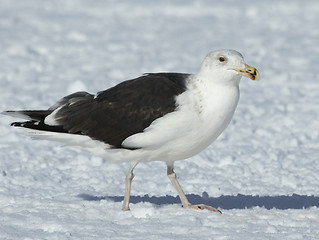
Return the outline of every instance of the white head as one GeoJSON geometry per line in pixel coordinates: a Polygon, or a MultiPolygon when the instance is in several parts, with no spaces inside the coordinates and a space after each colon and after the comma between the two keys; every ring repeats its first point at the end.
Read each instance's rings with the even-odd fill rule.
{"type": "Polygon", "coordinates": [[[230,83],[238,84],[242,76],[248,77],[253,80],[259,80],[259,72],[254,68],[246,64],[244,60],[242,55],[238,52],[233,50],[215,50],[217,51],[210,52],[205,58],[202,64],[199,73],[196,75],[200,78],[207,78],[211,81],[218,82],[222,81],[229,84],[230,83]]]}

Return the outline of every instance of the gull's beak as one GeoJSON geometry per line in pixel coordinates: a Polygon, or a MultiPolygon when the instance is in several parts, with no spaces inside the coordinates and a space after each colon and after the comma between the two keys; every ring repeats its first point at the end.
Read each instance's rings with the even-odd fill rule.
{"type": "Polygon", "coordinates": [[[259,80],[259,73],[257,69],[246,64],[245,63],[245,67],[244,68],[236,69],[232,69],[236,71],[241,75],[249,78],[252,80],[259,80]]]}

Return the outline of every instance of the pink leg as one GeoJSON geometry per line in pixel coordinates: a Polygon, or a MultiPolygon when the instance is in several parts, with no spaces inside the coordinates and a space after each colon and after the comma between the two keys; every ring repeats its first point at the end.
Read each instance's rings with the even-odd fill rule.
{"type": "Polygon", "coordinates": [[[173,163],[171,164],[167,164],[167,174],[170,180],[175,188],[176,189],[181,201],[183,209],[184,208],[194,209],[198,210],[198,209],[202,210],[206,209],[210,211],[216,212],[221,214],[221,211],[211,206],[203,204],[196,205],[192,205],[188,200],[179,183],[177,180],[175,172],[174,173],[173,163]]]}
{"type": "Polygon", "coordinates": [[[126,181],[125,188],[124,199],[122,207],[123,212],[124,211],[128,211],[130,210],[129,205],[130,198],[131,186],[132,181],[134,177],[134,175],[133,171],[137,164],[137,162],[133,162],[128,170],[127,169],[126,176],[126,181]]]}

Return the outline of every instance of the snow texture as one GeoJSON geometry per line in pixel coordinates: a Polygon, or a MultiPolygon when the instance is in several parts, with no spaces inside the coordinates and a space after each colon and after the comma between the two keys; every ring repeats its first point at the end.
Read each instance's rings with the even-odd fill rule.
{"type": "Polygon", "coordinates": [[[241,83],[241,98],[233,120],[221,137],[204,151],[191,159],[177,162],[175,170],[183,187],[191,202],[211,204],[223,211],[223,215],[209,212],[182,209],[175,191],[167,178],[165,163],[157,162],[137,165],[132,187],[131,212],[121,212],[127,163],[117,165],[89,154],[48,141],[35,141],[8,126],[13,119],[7,116],[0,116],[0,239],[229,239],[319,239],[319,75],[318,71],[319,53],[319,4],[318,0],[300,1],[254,1],[250,0],[234,1],[152,1],[28,0],[0,0],[0,110],[46,109],[61,97],[78,90],[85,90],[93,93],[108,88],[121,81],[136,77],[145,72],[171,71],[196,73],[204,56],[211,50],[226,48],[240,51],[248,64],[257,67],[262,78],[258,83],[244,78],[241,83]]]}

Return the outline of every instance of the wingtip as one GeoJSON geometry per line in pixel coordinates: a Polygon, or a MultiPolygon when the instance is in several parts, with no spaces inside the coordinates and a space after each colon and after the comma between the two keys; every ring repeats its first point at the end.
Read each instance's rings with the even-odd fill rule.
{"type": "Polygon", "coordinates": [[[14,122],[10,124],[10,126],[17,127],[23,127],[25,123],[23,122],[14,122]]]}

